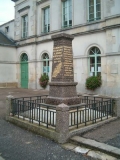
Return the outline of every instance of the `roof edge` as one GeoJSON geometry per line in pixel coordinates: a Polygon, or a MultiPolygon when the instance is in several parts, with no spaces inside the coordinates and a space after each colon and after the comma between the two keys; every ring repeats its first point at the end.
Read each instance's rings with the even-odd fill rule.
{"type": "Polygon", "coordinates": [[[0,27],[5,25],[6,24],[14,21],[14,19],[9,21],[5,23],[4,22],[1,26],[0,24],[0,27]]]}
{"type": "Polygon", "coordinates": [[[0,30],[0,33],[4,35],[7,39],[13,43],[15,44],[12,44],[16,46],[16,42],[12,39],[8,37],[5,33],[0,30]]]}
{"type": "Polygon", "coordinates": [[[10,1],[16,2],[19,0],[12,0],[10,1]]]}
{"type": "Polygon", "coordinates": [[[17,45],[13,45],[9,44],[0,43],[0,46],[13,47],[17,47],[17,45]]]}

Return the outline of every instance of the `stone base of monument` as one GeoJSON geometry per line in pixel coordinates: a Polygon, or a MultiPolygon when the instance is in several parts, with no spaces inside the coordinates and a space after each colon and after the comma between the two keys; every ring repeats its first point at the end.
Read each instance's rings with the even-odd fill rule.
{"type": "Polygon", "coordinates": [[[57,105],[62,104],[63,103],[67,105],[71,105],[80,104],[80,98],[78,97],[67,97],[63,98],[55,97],[51,97],[49,96],[46,100],[46,104],[57,105]]]}
{"type": "Polygon", "coordinates": [[[50,87],[50,97],[49,95],[46,99],[46,103],[45,101],[46,104],[58,105],[62,103],[67,104],[65,105],[69,105],[80,104],[80,99],[77,95],[76,91],[76,87],[77,83],[75,82],[51,82],[49,83],[50,87]]]}

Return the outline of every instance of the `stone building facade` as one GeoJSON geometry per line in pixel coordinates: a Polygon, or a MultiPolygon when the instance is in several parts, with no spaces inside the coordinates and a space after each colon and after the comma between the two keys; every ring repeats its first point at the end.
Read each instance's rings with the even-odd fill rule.
{"type": "MultiPolygon", "coordinates": [[[[4,77],[0,77],[0,84],[5,83],[13,82],[17,83],[18,87],[25,88],[41,89],[39,82],[40,74],[47,73],[51,79],[52,66],[53,48],[53,41],[51,38],[52,35],[63,33],[66,33],[74,36],[74,39],[72,43],[73,47],[74,76],[75,82],[78,82],[77,89],[77,93],[91,93],[96,94],[113,96],[115,97],[120,95],[120,8],[120,0],[11,0],[15,2],[15,18],[14,20],[0,26],[0,31],[5,34],[10,38],[14,40],[15,44],[14,49],[15,53],[9,49],[11,47],[7,45],[5,49],[8,47],[8,56],[5,64],[3,58],[0,58],[0,64],[4,68],[6,64],[13,67],[14,72],[10,73],[13,78],[6,78],[6,74],[9,75],[6,70],[4,77]],[[86,78],[93,75],[101,75],[102,79],[102,86],[94,91],[90,91],[85,88],[85,84],[86,78]],[[9,57],[13,60],[8,59],[9,57]]],[[[5,45],[0,44],[0,49],[5,47],[5,45]]],[[[1,50],[0,53],[2,55],[1,50]]]]}

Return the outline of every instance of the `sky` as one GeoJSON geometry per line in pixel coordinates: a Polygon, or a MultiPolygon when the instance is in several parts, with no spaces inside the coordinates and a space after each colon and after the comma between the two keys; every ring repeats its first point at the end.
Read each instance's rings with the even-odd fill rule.
{"type": "Polygon", "coordinates": [[[9,21],[13,19],[14,19],[14,7],[15,3],[13,1],[9,0],[0,0],[0,25],[9,21]]]}

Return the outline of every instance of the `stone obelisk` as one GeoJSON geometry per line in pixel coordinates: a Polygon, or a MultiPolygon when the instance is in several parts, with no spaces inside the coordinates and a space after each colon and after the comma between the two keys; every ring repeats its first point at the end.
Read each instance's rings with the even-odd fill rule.
{"type": "Polygon", "coordinates": [[[73,36],[63,33],[61,34],[60,34],[52,36],[52,40],[54,41],[53,55],[52,72],[52,79],[50,83],[49,84],[50,88],[49,95],[46,100],[46,102],[47,104],[58,105],[62,103],[69,105],[79,104],[80,103],[80,99],[77,96],[76,87],[77,83],[75,82],[74,81],[73,62],[72,44],[72,40],[75,38],[73,36]]]}

